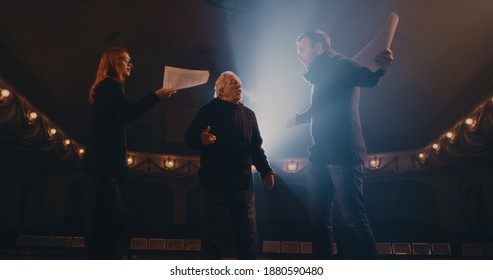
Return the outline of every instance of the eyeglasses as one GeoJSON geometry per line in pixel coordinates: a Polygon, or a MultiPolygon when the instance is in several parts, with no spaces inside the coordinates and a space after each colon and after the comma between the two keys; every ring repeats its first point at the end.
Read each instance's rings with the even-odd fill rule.
{"type": "Polygon", "coordinates": [[[127,64],[134,66],[134,61],[129,58],[125,57],[120,57],[117,59],[122,60],[127,64]]]}

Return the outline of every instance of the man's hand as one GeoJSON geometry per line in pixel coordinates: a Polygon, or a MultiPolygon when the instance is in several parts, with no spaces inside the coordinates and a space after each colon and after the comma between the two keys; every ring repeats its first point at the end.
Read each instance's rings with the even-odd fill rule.
{"type": "Polygon", "coordinates": [[[209,145],[214,144],[216,140],[216,136],[210,133],[210,126],[207,126],[205,130],[202,131],[200,137],[201,137],[201,141],[203,145],[209,145]]]}
{"type": "Polygon", "coordinates": [[[274,179],[275,173],[272,171],[271,170],[263,179],[263,187],[268,190],[272,190],[274,187],[274,179]]]}
{"type": "Polygon", "coordinates": [[[393,63],[394,59],[392,51],[390,49],[386,49],[386,50],[379,54],[376,58],[376,63],[380,65],[380,69],[384,70],[386,69],[393,63]]]}
{"type": "Polygon", "coordinates": [[[162,88],[156,91],[155,90],[155,94],[160,98],[164,98],[164,97],[168,98],[172,96],[173,94],[177,92],[177,90],[173,89],[166,88],[162,88]]]}

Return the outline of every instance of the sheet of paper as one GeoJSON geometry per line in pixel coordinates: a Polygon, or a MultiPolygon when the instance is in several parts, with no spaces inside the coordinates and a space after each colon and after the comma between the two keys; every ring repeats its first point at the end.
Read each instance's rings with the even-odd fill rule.
{"type": "Polygon", "coordinates": [[[372,39],[368,44],[355,55],[354,55],[353,59],[358,62],[365,66],[374,72],[379,69],[379,65],[375,62],[376,56],[386,49],[390,48],[395,32],[399,19],[399,17],[396,13],[392,12],[384,25],[376,35],[372,39]]]}
{"type": "Polygon", "coordinates": [[[209,78],[209,72],[206,70],[192,70],[167,66],[165,66],[164,71],[163,84],[163,88],[170,88],[178,90],[187,88],[203,84],[207,82],[209,78]]]}

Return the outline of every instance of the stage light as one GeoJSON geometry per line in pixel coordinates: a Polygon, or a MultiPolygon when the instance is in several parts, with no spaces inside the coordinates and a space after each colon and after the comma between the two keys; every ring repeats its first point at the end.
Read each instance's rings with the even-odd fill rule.
{"type": "Polygon", "coordinates": [[[1,89],[0,98],[0,102],[3,102],[4,100],[8,100],[7,99],[10,95],[10,91],[6,89],[1,89]]]}
{"type": "Polygon", "coordinates": [[[29,112],[27,115],[28,120],[32,122],[33,121],[37,119],[38,118],[38,114],[35,112],[29,112]]]}
{"type": "Polygon", "coordinates": [[[65,147],[66,146],[67,146],[71,144],[71,141],[69,139],[65,139],[63,143],[65,147]]]}
{"type": "Polygon", "coordinates": [[[85,150],[83,148],[79,148],[77,151],[77,154],[79,158],[82,158],[84,156],[85,150]]]}
{"type": "Polygon", "coordinates": [[[48,129],[48,135],[51,137],[55,135],[56,135],[57,131],[55,128],[52,128],[48,129]]]}
{"type": "Polygon", "coordinates": [[[453,132],[447,132],[446,136],[448,139],[452,139],[454,135],[453,132]]]}
{"type": "Polygon", "coordinates": [[[2,98],[6,98],[6,97],[10,96],[10,91],[7,89],[2,89],[1,92],[1,96],[2,98]]]}
{"type": "Polygon", "coordinates": [[[419,160],[422,164],[425,164],[428,158],[429,154],[428,150],[423,152],[419,153],[417,156],[419,160]]]}
{"type": "Polygon", "coordinates": [[[38,118],[38,114],[36,112],[32,111],[28,111],[25,115],[26,121],[28,125],[34,125],[36,121],[38,118]]]}
{"type": "MultiPolygon", "coordinates": [[[[464,122],[466,126],[467,131],[472,133],[476,132],[477,129],[481,121],[482,115],[482,113],[480,112],[476,112],[473,117],[471,117],[467,118],[464,122]]],[[[484,109],[485,108],[481,109],[484,110],[484,109]]]]}
{"type": "Polygon", "coordinates": [[[127,159],[127,165],[130,167],[134,165],[135,161],[133,156],[128,156],[127,159]]]}
{"type": "Polygon", "coordinates": [[[372,158],[369,162],[369,164],[370,168],[375,169],[379,168],[380,164],[380,159],[379,159],[375,157],[376,158],[372,158]]]}
{"type": "Polygon", "coordinates": [[[298,162],[296,162],[293,160],[289,161],[286,165],[286,171],[289,173],[294,173],[298,171],[299,166],[298,162]]]}
{"type": "Polygon", "coordinates": [[[434,150],[438,150],[440,146],[439,144],[435,143],[432,145],[432,147],[434,150]]]}
{"type": "Polygon", "coordinates": [[[177,162],[173,159],[169,157],[167,157],[164,161],[163,159],[163,164],[165,168],[169,169],[173,169],[175,167],[176,163],[177,162]]]}

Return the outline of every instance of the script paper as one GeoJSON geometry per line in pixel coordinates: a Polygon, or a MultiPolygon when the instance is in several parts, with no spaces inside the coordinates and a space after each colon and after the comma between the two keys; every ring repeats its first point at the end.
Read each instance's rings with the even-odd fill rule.
{"type": "Polygon", "coordinates": [[[399,19],[399,16],[395,13],[392,12],[384,25],[374,38],[362,49],[355,55],[354,55],[353,59],[358,62],[365,66],[374,72],[379,69],[379,65],[375,62],[376,56],[386,49],[389,49],[391,45],[399,19]]]}
{"type": "Polygon", "coordinates": [[[209,78],[209,72],[206,70],[192,70],[165,66],[164,71],[163,84],[163,88],[170,88],[178,90],[187,88],[203,84],[207,82],[209,78]]]}

